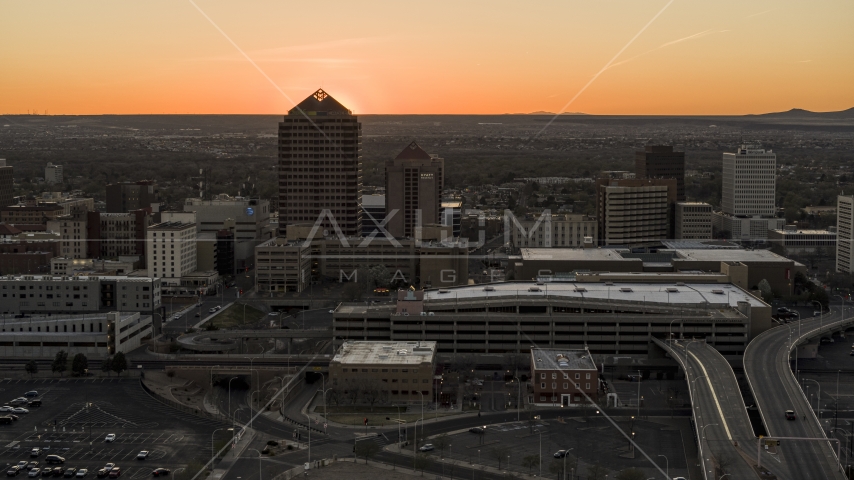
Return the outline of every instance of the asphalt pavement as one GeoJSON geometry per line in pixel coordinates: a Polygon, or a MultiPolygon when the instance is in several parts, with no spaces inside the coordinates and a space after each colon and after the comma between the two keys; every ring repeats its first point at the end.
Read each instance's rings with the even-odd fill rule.
{"type": "MultiPolygon", "coordinates": [[[[825,433],[811,410],[807,399],[792,372],[791,361],[791,343],[798,343],[798,326],[796,322],[776,327],[758,336],[749,344],[744,357],[745,372],[764,423],[770,436],[818,439],[826,438],[825,433]],[[784,412],[789,409],[796,411],[797,420],[787,420],[784,412]]],[[[783,469],[781,478],[796,480],[809,478],[834,479],[844,479],[835,454],[836,446],[824,441],[789,440],[783,439],[776,460],[783,469]]],[[[822,327],[822,332],[828,332],[837,324],[843,322],[841,308],[833,307],[831,313],[826,313],[820,318],[800,319],[800,334],[802,339],[814,336],[822,327]]]]}

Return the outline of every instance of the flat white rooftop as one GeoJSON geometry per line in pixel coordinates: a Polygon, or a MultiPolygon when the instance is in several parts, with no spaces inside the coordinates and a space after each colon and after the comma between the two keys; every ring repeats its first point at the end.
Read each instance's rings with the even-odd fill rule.
{"type": "Polygon", "coordinates": [[[436,351],[436,342],[432,341],[411,342],[355,341],[345,341],[336,353],[332,360],[341,364],[353,364],[360,365],[371,364],[418,365],[424,362],[432,362],[436,351]]]}
{"type": "Polygon", "coordinates": [[[752,307],[768,306],[764,302],[735,285],[714,283],[687,284],[678,286],[674,284],[615,282],[611,286],[604,283],[568,282],[546,283],[540,285],[534,282],[510,282],[446,288],[425,291],[424,302],[480,299],[487,302],[491,299],[514,297],[529,300],[533,298],[565,298],[582,300],[643,302],[700,307],[704,304],[738,306],[739,301],[749,302],[752,307]]]}
{"type": "Polygon", "coordinates": [[[596,370],[596,366],[587,350],[569,349],[551,349],[531,348],[532,364],[535,370],[596,370]]]}

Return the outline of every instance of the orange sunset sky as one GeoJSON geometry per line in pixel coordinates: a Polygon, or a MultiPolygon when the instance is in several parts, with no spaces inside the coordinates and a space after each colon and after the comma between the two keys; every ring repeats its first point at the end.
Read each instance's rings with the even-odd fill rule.
{"type": "MultiPolygon", "coordinates": [[[[667,4],[668,0],[514,2],[490,1],[242,1],[192,0],[224,33],[209,22],[190,0],[102,1],[4,1],[0,6],[0,113],[101,114],[167,113],[282,114],[320,86],[358,114],[489,114],[559,111],[667,4]],[[226,35],[252,58],[284,95],[235,48],[226,35]]],[[[840,110],[854,107],[854,0],[674,0],[566,110],[596,114],[739,114],[788,110],[794,107],[818,111],[840,110]]]]}

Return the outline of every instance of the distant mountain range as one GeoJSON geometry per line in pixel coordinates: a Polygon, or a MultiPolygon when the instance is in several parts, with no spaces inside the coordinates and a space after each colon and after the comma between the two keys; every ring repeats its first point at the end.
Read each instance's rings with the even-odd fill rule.
{"type": "Polygon", "coordinates": [[[795,118],[834,119],[854,119],[854,107],[845,110],[830,112],[815,112],[807,110],[795,108],[784,112],[778,112],[754,115],[747,115],[747,116],[771,118],[795,118]]]}
{"type": "MultiPolygon", "coordinates": [[[[523,115],[556,115],[556,113],[554,112],[540,111],[535,111],[537,112],[533,112],[525,114],[523,115]]],[[[588,114],[581,112],[565,112],[560,114],[561,115],[588,115],[588,114]]]]}

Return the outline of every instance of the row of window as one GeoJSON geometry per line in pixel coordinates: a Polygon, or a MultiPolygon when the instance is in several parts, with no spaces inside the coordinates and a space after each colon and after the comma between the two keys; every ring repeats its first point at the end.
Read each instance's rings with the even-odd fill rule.
{"type": "MultiPolygon", "coordinates": [[[[554,390],[558,389],[557,382],[552,382],[550,387],[554,390]]],[[[563,382],[562,387],[565,390],[569,388],[569,382],[563,382]]],[[[590,390],[592,384],[588,383],[585,383],[585,390],[590,390]]],[[[545,382],[541,382],[540,387],[541,389],[545,389],[547,384],[545,382]]],[[[581,388],[579,383],[574,383],[576,390],[581,388]]]]}
{"type": "MultiPolygon", "coordinates": [[[[557,379],[557,375],[556,371],[551,373],[551,378],[553,379],[557,379]]],[[[546,379],[547,377],[546,373],[540,373],[540,378],[542,379],[546,379]]],[[[592,378],[590,373],[586,373],[584,378],[588,380],[592,378]]],[[[574,376],[576,380],[580,379],[580,373],[575,373],[574,376]]],[[[565,379],[569,379],[569,374],[565,373],[563,373],[563,378],[565,379]]]]}
{"type": "MultiPolygon", "coordinates": [[[[367,368],[358,369],[356,368],[349,369],[344,367],[341,371],[345,373],[349,372],[356,373],[360,371],[364,373],[368,372],[367,368]]],[[[400,373],[409,373],[410,369],[400,369],[400,373]]],[[[374,369],[369,369],[373,373],[377,373],[380,369],[372,368],[374,369]]],[[[411,369],[411,374],[412,373],[418,373],[418,369],[416,368],[411,369]]],[[[391,369],[391,373],[398,373],[398,369],[395,368],[391,369]]],[[[389,369],[381,369],[382,373],[388,373],[389,369]]]]}

